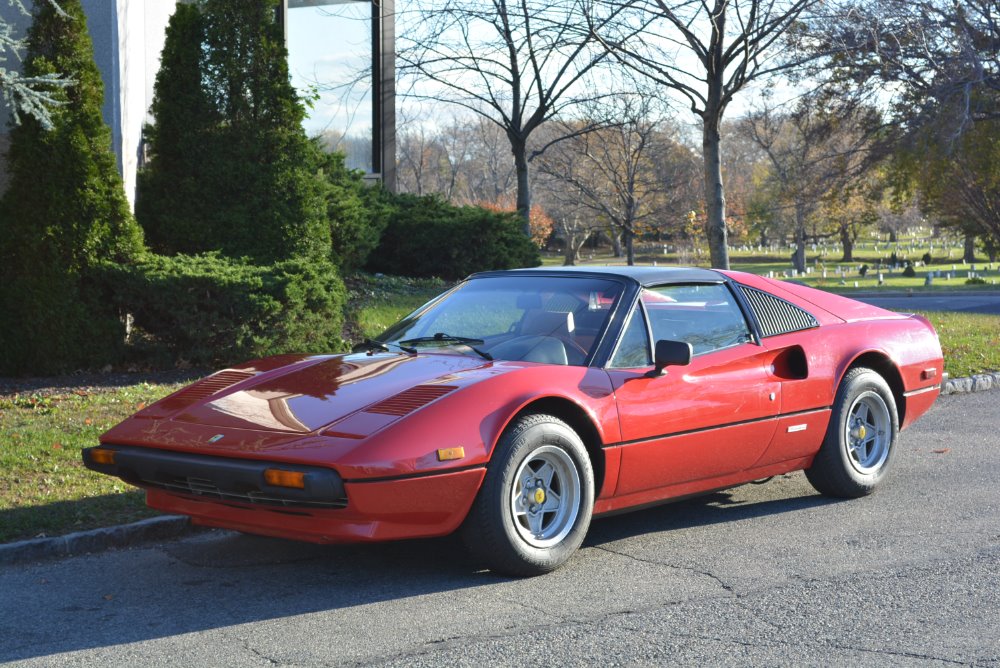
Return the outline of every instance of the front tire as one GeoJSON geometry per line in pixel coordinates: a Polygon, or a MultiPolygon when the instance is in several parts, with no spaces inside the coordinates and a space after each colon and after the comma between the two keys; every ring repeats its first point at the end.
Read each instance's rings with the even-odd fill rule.
{"type": "Polygon", "coordinates": [[[858,367],[848,371],[838,390],[830,422],[824,442],[811,467],[804,472],[816,490],[831,497],[854,498],[870,494],[888,473],[898,436],[898,415],[894,397],[885,380],[876,372],[868,368],[858,367]]]}
{"type": "Polygon", "coordinates": [[[567,561],[583,541],[590,523],[594,501],[594,480],[592,466],[585,447],[579,437],[566,423],[551,415],[531,414],[517,418],[501,436],[479,493],[463,528],[463,537],[471,552],[485,565],[495,572],[518,576],[534,576],[552,571],[567,561]]]}

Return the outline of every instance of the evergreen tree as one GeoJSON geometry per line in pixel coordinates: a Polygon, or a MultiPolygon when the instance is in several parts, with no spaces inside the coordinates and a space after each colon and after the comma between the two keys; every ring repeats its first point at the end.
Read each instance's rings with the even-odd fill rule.
{"type": "Polygon", "coordinates": [[[138,173],[136,216],[144,227],[147,242],[152,249],[170,253],[194,253],[211,246],[203,225],[206,185],[212,181],[206,169],[211,164],[211,152],[206,142],[212,128],[221,122],[202,85],[204,23],[200,10],[194,5],[178,4],[168,24],[167,35],[155,84],[155,95],[151,111],[157,122],[145,128],[145,137],[152,166],[138,173]]]}
{"type": "Polygon", "coordinates": [[[333,255],[344,272],[355,271],[363,267],[378,244],[393,206],[390,193],[380,187],[366,185],[360,172],[346,168],[344,155],[340,153],[326,153],[317,147],[321,160],[320,174],[323,178],[333,255]]]}
{"type": "Polygon", "coordinates": [[[18,373],[50,373],[110,361],[123,337],[123,327],[116,313],[89,288],[87,271],[102,261],[127,262],[143,252],[142,233],[130,213],[111,148],[111,134],[102,119],[103,84],[93,59],[92,46],[80,0],[60,1],[64,15],[47,3],[40,3],[28,34],[24,75],[39,78],[58,71],[70,78],[74,85],[52,92],[60,104],[51,111],[52,128],[48,131],[32,116],[13,129],[8,157],[9,186],[0,204],[0,342],[0,371],[18,373]]]}
{"type": "Polygon", "coordinates": [[[317,174],[320,158],[301,127],[305,109],[291,86],[282,31],[276,20],[277,0],[202,0],[179,11],[168,27],[162,69],[157,78],[153,108],[157,126],[149,132],[152,158],[140,181],[138,217],[157,250],[169,253],[219,250],[228,255],[267,262],[294,257],[329,257],[330,237],[323,183],[317,174]]]}

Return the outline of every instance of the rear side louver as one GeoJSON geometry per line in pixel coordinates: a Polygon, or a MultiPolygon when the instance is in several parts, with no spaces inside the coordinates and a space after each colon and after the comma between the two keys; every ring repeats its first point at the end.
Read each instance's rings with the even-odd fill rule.
{"type": "Polygon", "coordinates": [[[368,407],[364,412],[402,417],[451,392],[458,388],[454,386],[440,385],[419,385],[404,391],[390,398],[368,407]]]}
{"type": "Polygon", "coordinates": [[[749,303],[759,323],[763,337],[767,337],[799,331],[820,326],[816,318],[806,311],[784,300],[763,291],[741,285],[741,290],[749,303]]]}

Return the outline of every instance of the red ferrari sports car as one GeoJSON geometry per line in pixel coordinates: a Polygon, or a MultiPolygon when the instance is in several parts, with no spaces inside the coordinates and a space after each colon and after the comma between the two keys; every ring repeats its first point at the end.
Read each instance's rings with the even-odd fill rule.
{"type": "Polygon", "coordinates": [[[477,273],[346,355],[280,355],[221,370],[140,411],[108,432],[82,455],[86,466],[144,488],[150,507],[189,516],[198,524],[314,542],[369,541],[446,535],[460,528],[470,549],[486,566],[503,573],[532,576],[564,564],[583,540],[593,516],[721,489],[801,469],[819,492],[843,498],[869,494],[888,473],[900,431],[926,411],[939,394],[943,362],[937,335],[925,317],[896,314],[822,291],[742,273],[701,269],[645,268],[537,269],[477,273]]]}

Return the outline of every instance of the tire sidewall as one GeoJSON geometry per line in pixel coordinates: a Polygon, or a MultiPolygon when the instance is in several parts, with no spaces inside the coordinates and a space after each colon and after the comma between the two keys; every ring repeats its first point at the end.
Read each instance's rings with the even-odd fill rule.
{"type": "Polygon", "coordinates": [[[842,467],[843,472],[853,483],[866,490],[871,490],[887,475],[894,456],[898,439],[898,416],[895,400],[890,389],[883,378],[874,371],[864,369],[847,379],[838,393],[836,406],[837,412],[836,419],[832,425],[835,431],[827,436],[835,443],[837,456],[842,467]],[[873,392],[881,398],[888,409],[891,434],[886,457],[877,469],[869,473],[862,473],[856,469],[849,453],[846,433],[852,407],[859,398],[867,392],[873,392]]]}
{"type": "Polygon", "coordinates": [[[490,529],[499,540],[498,548],[509,550],[512,559],[524,564],[521,574],[536,574],[551,571],[565,562],[581,545],[589,527],[594,503],[594,476],[589,456],[579,436],[565,423],[551,416],[536,415],[520,421],[500,439],[492,460],[495,465],[489,468],[483,487],[485,510],[491,517],[500,519],[490,529]],[[557,446],[568,455],[576,469],[580,484],[579,506],[573,527],[559,543],[548,547],[538,547],[528,544],[517,531],[510,501],[516,481],[516,475],[525,461],[543,446],[557,446]],[[521,428],[528,421],[528,426],[521,428]]]}

